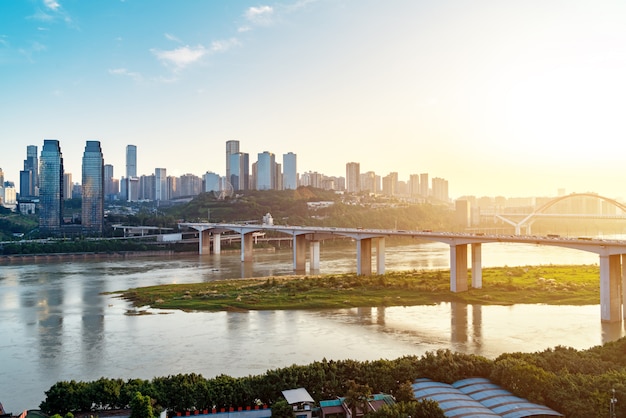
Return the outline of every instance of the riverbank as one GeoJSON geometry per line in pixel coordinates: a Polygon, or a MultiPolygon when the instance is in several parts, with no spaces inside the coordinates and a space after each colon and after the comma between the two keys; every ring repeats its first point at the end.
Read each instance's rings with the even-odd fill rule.
{"type": "Polygon", "coordinates": [[[470,304],[495,305],[529,304],[586,305],[599,303],[599,269],[598,265],[564,266],[549,266],[501,267],[483,269],[483,285],[481,289],[470,288],[467,292],[454,293],[449,290],[449,271],[413,271],[391,272],[384,275],[360,276],[351,273],[314,276],[300,276],[223,280],[205,283],[160,285],[113,292],[138,307],[149,306],[153,308],[208,311],[318,309],[387,306],[404,306],[427,305],[445,302],[464,302],[470,304]]]}
{"type": "Polygon", "coordinates": [[[105,259],[109,258],[118,259],[122,259],[144,257],[153,257],[172,256],[175,252],[171,250],[159,250],[157,251],[117,251],[95,252],[65,253],[22,254],[4,255],[0,255],[0,265],[4,264],[19,263],[34,263],[39,262],[62,261],[84,260],[95,259],[105,259]]]}

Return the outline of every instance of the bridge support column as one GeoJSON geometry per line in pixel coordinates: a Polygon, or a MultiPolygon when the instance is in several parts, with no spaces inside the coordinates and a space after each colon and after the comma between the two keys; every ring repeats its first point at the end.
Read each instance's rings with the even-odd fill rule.
{"type": "Polygon", "coordinates": [[[213,253],[216,254],[220,254],[221,252],[221,233],[214,233],[213,236],[213,253]]]}
{"type": "Polygon", "coordinates": [[[242,232],[241,235],[241,262],[247,262],[252,261],[253,251],[253,233],[251,232],[246,233],[242,232]]]}
{"type": "Polygon", "coordinates": [[[310,270],[313,271],[319,271],[320,267],[320,241],[311,241],[310,244],[310,270]]]}
{"type": "Polygon", "coordinates": [[[357,275],[371,275],[372,267],[371,269],[372,245],[371,238],[366,238],[362,239],[357,239],[357,275]]]}
{"type": "Polygon", "coordinates": [[[481,243],[472,243],[471,246],[472,277],[471,281],[472,287],[478,289],[482,288],[482,266],[481,262],[482,256],[482,247],[481,243]]]}
{"type": "Polygon", "coordinates": [[[210,253],[210,232],[209,228],[204,230],[200,230],[198,235],[199,239],[199,254],[201,255],[210,253]]]}
{"type": "Polygon", "coordinates": [[[622,311],[623,319],[626,319],[626,268],[624,267],[626,264],[626,254],[622,254],[621,256],[622,268],[621,282],[622,298],[622,311]]]}
{"type": "Polygon", "coordinates": [[[293,267],[295,271],[306,271],[306,235],[294,235],[293,240],[293,267]]]}
{"type": "Polygon", "coordinates": [[[615,322],[620,321],[622,317],[621,312],[620,284],[622,275],[621,268],[621,255],[600,255],[600,290],[601,322],[615,322]]]}
{"type": "Polygon", "coordinates": [[[458,245],[450,244],[450,290],[453,292],[462,292],[468,290],[467,259],[467,244],[458,245]]]}
{"type": "Polygon", "coordinates": [[[376,246],[377,268],[377,274],[381,275],[385,274],[385,237],[380,237],[376,239],[376,246]]]}

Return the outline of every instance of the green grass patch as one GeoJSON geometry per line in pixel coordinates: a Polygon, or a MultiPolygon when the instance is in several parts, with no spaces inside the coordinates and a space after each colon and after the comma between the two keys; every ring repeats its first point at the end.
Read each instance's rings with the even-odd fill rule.
{"type": "Polygon", "coordinates": [[[575,266],[539,266],[483,268],[483,285],[481,289],[470,288],[467,292],[450,292],[450,271],[413,271],[391,272],[383,275],[361,276],[352,273],[314,276],[298,276],[223,280],[205,283],[164,285],[145,287],[113,292],[132,302],[134,306],[150,306],[154,308],[211,311],[314,309],[362,307],[371,306],[408,306],[433,304],[453,301],[487,305],[532,304],[539,303],[569,305],[599,304],[599,268],[596,264],[575,266]]]}

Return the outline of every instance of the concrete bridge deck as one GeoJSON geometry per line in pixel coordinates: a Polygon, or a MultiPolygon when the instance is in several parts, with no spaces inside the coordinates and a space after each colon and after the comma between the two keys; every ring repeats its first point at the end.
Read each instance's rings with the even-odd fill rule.
{"type": "Polygon", "coordinates": [[[450,291],[455,292],[468,291],[468,248],[471,248],[471,287],[482,288],[482,267],[481,262],[482,244],[495,243],[515,243],[564,247],[598,254],[600,269],[600,292],[601,320],[605,322],[617,322],[626,317],[626,292],[622,291],[626,286],[626,241],[583,237],[573,238],[554,235],[545,236],[484,234],[423,231],[391,230],[354,228],[314,227],[261,224],[209,223],[180,223],[178,228],[191,228],[199,232],[199,254],[220,253],[221,235],[226,232],[235,232],[241,235],[241,262],[252,261],[253,234],[262,231],[274,231],[290,236],[293,241],[293,263],[295,272],[304,272],[306,268],[306,247],[309,242],[310,260],[310,270],[319,270],[320,244],[322,240],[337,237],[347,237],[356,241],[357,275],[371,275],[373,250],[376,256],[376,274],[385,274],[385,238],[393,236],[407,237],[445,243],[450,246],[450,291]]]}

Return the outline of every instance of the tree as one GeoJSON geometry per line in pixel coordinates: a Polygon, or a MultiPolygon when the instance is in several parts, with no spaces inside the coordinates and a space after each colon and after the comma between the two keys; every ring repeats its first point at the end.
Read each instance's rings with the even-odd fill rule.
{"type": "Polygon", "coordinates": [[[368,401],[371,395],[371,388],[367,385],[363,385],[359,384],[352,380],[348,382],[348,391],[346,395],[345,402],[351,412],[352,418],[356,418],[358,410],[362,411],[362,415],[368,414],[368,401]]]}
{"type": "Polygon", "coordinates": [[[404,418],[408,417],[433,418],[445,418],[445,414],[437,402],[429,399],[425,399],[420,401],[401,402],[393,405],[384,405],[377,411],[369,414],[367,418],[404,418]]]}
{"type": "Polygon", "coordinates": [[[130,418],[154,418],[153,410],[151,403],[151,399],[148,395],[144,396],[139,392],[136,392],[134,397],[131,402],[131,413],[130,418]]]}
{"type": "Polygon", "coordinates": [[[271,418],[293,418],[294,414],[292,406],[288,404],[286,400],[283,398],[275,402],[271,407],[271,418]]]}
{"type": "Polygon", "coordinates": [[[397,390],[395,394],[395,398],[397,402],[407,402],[414,401],[415,399],[413,388],[410,381],[407,381],[399,385],[397,390]]]}

